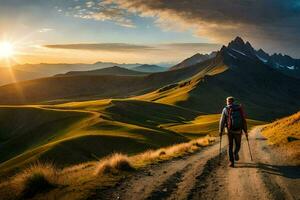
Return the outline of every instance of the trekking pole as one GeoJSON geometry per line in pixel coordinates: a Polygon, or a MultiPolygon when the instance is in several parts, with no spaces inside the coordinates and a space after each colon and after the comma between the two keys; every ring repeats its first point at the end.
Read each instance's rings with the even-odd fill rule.
{"type": "Polygon", "coordinates": [[[221,146],[222,138],[222,134],[220,134],[220,140],[219,153],[219,166],[221,162],[221,146]]]}
{"type": "Polygon", "coordinates": [[[253,161],[251,150],[250,148],[248,136],[246,136],[248,145],[249,153],[250,153],[251,161],[253,161]]]}

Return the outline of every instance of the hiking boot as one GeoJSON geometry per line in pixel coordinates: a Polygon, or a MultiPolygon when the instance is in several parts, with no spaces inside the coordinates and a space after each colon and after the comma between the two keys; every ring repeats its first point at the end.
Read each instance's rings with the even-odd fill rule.
{"type": "Polygon", "coordinates": [[[239,159],[239,157],[238,153],[235,153],[235,157],[234,155],[236,161],[240,160],[239,159]]]}
{"type": "Polygon", "coordinates": [[[230,162],[232,163],[228,166],[234,168],[234,162],[230,162]]]}

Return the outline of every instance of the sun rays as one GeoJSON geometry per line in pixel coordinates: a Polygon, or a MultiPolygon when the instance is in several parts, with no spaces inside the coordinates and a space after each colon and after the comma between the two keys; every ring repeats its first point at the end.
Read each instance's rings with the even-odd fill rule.
{"type": "Polygon", "coordinates": [[[16,57],[17,55],[15,43],[12,42],[8,40],[4,40],[0,41],[0,62],[1,66],[0,67],[12,67],[16,62],[16,57]]]}
{"type": "Polygon", "coordinates": [[[0,45],[0,59],[3,58],[10,58],[14,56],[14,47],[12,43],[5,41],[3,42],[1,42],[0,45]]]}

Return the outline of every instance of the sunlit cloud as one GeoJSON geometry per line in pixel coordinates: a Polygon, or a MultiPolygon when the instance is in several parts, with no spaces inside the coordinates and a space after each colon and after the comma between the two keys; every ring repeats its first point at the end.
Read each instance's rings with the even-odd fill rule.
{"type": "Polygon", "coordinates": [[[175,63],[193,55],[197,53],[212,53],[210,52],[220,50],[221,44],[209,43],[175,43],[153,44],[146,44],[148,45],[140,44],[112,43],[96,43],[94,44],[64,44],[46,45],[42,47],[47,57],[51,55],[56,55],[60,54],[64,55],[64,61],[67,62],[70,60],[73,62],[84,62],[93,63],[99,61],[104,61],[124,63],[155,63],[168,62],[175,63]]]}
{"type": "Polygon", "coordinates": [[[101,7],[113,7],[122,15],[122,8],[126,14],[121,17],[125,18],[129,16],[128,12],[143,17],[149,17],[154,18],[156,24],[163,29],[168,30],[175,30],[182,31],[191,30],[197,35],[208,38],[209,40],[224,43],[239,35],[251,41],[255,44],[264,44],[269,46],[273,49],[275,48],[296,49],[300,50],[299,46],[300,38],[300,12],[299,1],[291,0],[284,1],[280,0],[240,1],[215,0],[205,1],[194,0],[186,1],[162,0],[130,0],[105,0],[101,2],[101,7]]]}
{"type": "Polygon", "coordinates": [[[169,43],[161,44],[141,45],[137,44],[117,43],[96,43],[94,44],[63,44],[45,45],[44,47],[55,49],[59,49],[82,50],[99,51],[120,52],[131,52],[162,51],[176,50],[180,51],[185,50],[204,50],[211,51],[216,50],[221,47],[221,44],[213,43],[169,43]]]}
{"type": "Polygon", "coordinates": [[[46,45],[44,46],[48,48],[59,49],[64,49],[83,50],[87,50],[106,51],[118,52],[127,51],[144,51],[155,50],[156,48],[152,46],[142,45],[131,44],[121,43],[99,43],[95,44],[60,44],[50,45],[46,45]]]}
{"type": "Polygon", "coordinates": [[[72,11],[68,11],[72,13],[74,17],[86,19],[91,19],[99,21],[111,21],[121,26],[129,28],[135,28],[136,26],[132,20],[131,17],[131,13],[130,13],[123,9],[120,9],[117,5],[113,4],[107,4],[107,2],[100,2],[88,1],[81,5],[76,5],[72,8],[71,6],[72,11]]]}

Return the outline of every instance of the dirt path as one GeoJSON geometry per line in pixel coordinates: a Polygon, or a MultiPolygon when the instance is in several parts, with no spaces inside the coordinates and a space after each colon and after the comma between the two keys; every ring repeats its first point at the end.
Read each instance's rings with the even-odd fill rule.
{"type": "Polygon", "coordinates": [[[141,172],[136,173],[130,178],[122,182],[115,188],[108,189],[93,197],[93,199],[122,199],[126,200],[161,199],[201,199],[205,200],[216,199],[216,200],[231,199],[242,200],[247,199],[251,200],[292,199],[300,200],[300,167],[277,165],[275,157],[269,149],[264,138],[260,134],[259,128],[255,128],[250,134],[250,143],[254,161],[251,160],[245,138],[243,138],[242,148],[240,152],[240,161],[237,162],[235,168],[228,167],[227,154],[226,150],[227,144],[227,138],[223,138],[223,152],[221,156],[222,161],[220,164],[218,154],[219,148],[218,143],[202,150],[195,154],[157,165],[151,166],[141,172]]]}

